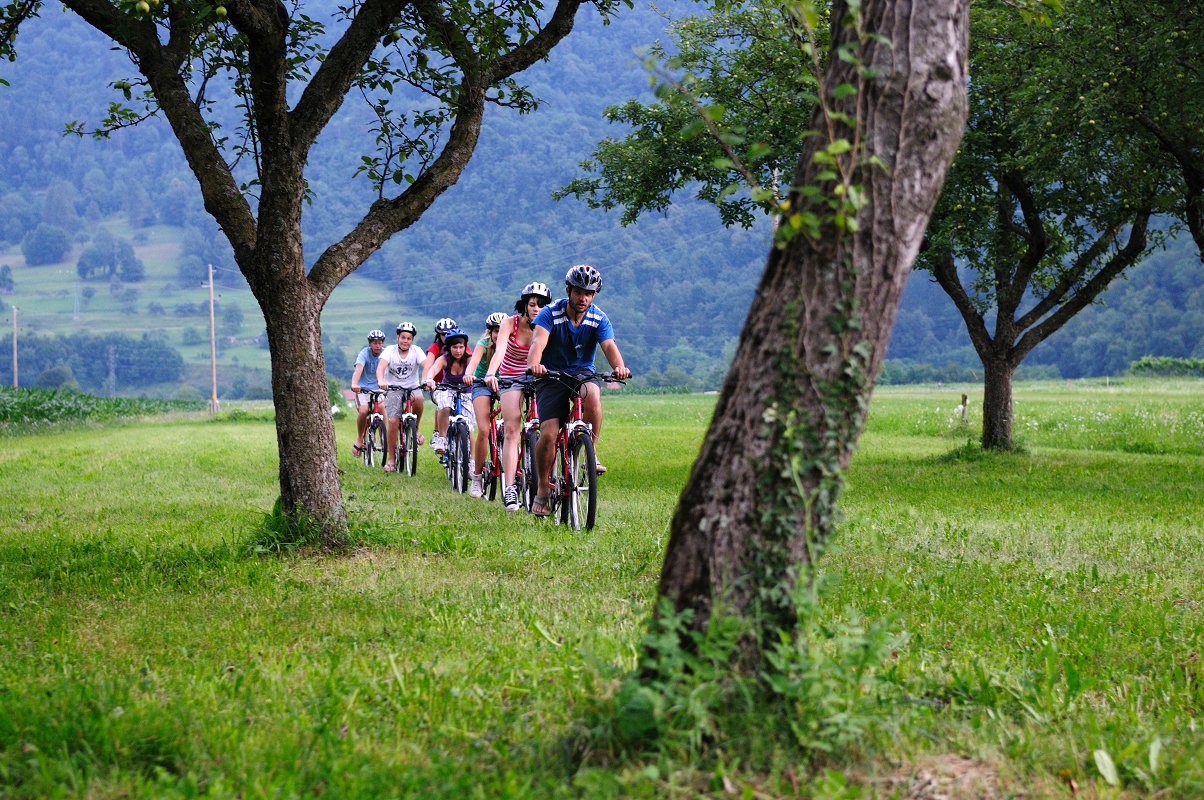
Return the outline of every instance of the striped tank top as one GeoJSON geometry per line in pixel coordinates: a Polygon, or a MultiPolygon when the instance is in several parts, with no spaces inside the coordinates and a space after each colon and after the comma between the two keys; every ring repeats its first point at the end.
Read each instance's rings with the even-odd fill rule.
{"type": "Polygon", "coordinates": [[[525,315],[514,314],[512,318],[512,329],[508,338],[506,351],[498,371],[499,377],[519,377],[525,375],[528,367],[527,362],[528,353],[530,348],[530,342],[525,346],[517,343],[517,335],[520,325],[527,324],[525,315]]]}

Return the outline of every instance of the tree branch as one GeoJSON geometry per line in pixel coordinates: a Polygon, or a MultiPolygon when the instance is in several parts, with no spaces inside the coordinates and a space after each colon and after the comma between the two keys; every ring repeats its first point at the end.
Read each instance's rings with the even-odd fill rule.
{"type": "Polygon", "coordinates": [[[1146,250],[1148,224],[1153,212],[1149,208],[1139,212],[1130,229],[1128,241],[1124,247],[1112,256],[1104,267],[1052,315],[1039,325],[1028,330],[1012,350],[1013,363],[1018,363],[1038,344],[1060,328],[1101,293],[1117,275],[1136,261],[1146,250]]]}
{"type": "Polygon", "coordinates": [[[341,280],[381,247],[389,237],[417,221],[438,196],[456,183],[476,146],[484,113],[486,84],[466,76],[459,89],[460,107],[446,144],[434,162],[398,197],[376,201],[354,229],[339,241],[327,248],[316,261],[309,275],[310,282],[323,297],[328,297],[341,280]]]}
{"type": "Polygon", "coordinates": [[[303,158],[321,131],[341,106],[348,92],[381,38],[409,0],[366,0],[339,41],[332,47],[290,114],[294,152],[303,158]]]}
{"type": "Polygon", "coordinates": [[[1006,291],[998,294],[997,299],[1000,317],[1006,316],[1010,323],[1021,302],[1033,275],[1048,251],[1048,237],[1037,204],[1023,175],[1015,171],[1009,171],[1002,176],[1003,183],[1019,203],[1025,226],[1028,232],[1024,239],[1026,243],[1026,250],[1010,280],[1006,291]]]}
{"type": "Polygon", "coordinates": [[[546,57],[553,47],[572,31],[575,15],[582,4],[582,0],[560,0],[547,24],[533,37],[525,43],[516,47],[507,54],[500,57],[488,71],[488,79],[490,83],[510,77],[524,70],[536,62],[546,57]]]}
{"type": "Polygon", "coordinates": [[[932,261],[932,273],[940,286],[953,301],[964,321],[975,349],[984,360],[991,351],[993,341],[982,316],[977,310],[961,283],[957,275],[956,266],[951,250],[945,248],[932,261]]]}
{"type": "Polygon", "coordinates": [[[1074,264],[1064,271],[1057,284],[1029,311],[1016,321],[1016,329],[1025,330],[1059,304],[1066,295],[1081,281],[1096,261],[1116,238],[1124,226],[1123,222],[1115,222],[1107,230],[1100,234],[1096,241],[1076,258],[1074,264]]]}

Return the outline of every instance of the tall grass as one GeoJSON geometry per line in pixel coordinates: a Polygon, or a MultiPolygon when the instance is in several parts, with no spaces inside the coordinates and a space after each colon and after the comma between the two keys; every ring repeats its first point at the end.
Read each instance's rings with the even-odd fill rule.
{"type": "Polygon", "coordinates": [[[834,633],[861,619],[893,635],[882,678],[896,688],[859,710],[867,744],[817,757],[774,728],[720,720],[730,740],[698,739],[701,747],[610,752],[601,727],[637,660],[672,512],[712,411],[713,397],[607,397],[598,529],[578,534],[452,492],[426,450],[415,479],[368,470],[350,456],[353,421],[337,422],[347,504],[364,544],[341,556],[299,552],[249,556],[247,548],[276,497],[275,433],[270,418],[255,412],[10,434],[0,445],[0,796],[674,797],[907,795],[908,777],[954,753],[988,771],[1001,792],[1058,797],[1074,782],[1084,792],[1193,797],[1204,793],[1204,737],[1199,729],[1204,621],[1200,593],[1204,458],[1181,441],[1201,416],[1201,393],[1147,382],[1117,387],[1019,386],[1017,410],[1038,420],[1022,455],[951,456],[972,433],[947,420],[959,398],[952,389],[879,390],[842,502],[846,518],[823,572],[832,589],[813,624],[834,633]],[[1053,421],[1113,409],[1090,424],[1054,432],[1053,421]],[[1135,435],[1148,437],[1146,452],[1124,447],[1135,435]],[[1132,420],[1171,419],[1149,431],[1132,420]]]}

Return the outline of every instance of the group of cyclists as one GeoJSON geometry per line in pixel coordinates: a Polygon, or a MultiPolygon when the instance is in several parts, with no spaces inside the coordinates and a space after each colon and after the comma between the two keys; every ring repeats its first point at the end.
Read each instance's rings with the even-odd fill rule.
{"type": "MultiPolygon", "coordinates": [[[[406,320],[396,326],[396,344],[384,347],[385,335],[380,329],[368,332],[368,344],[357,356],[351,384],[358,402],[357,437],[352,450],[358,457],[365,446],[370,390],[385,392],[384,410],[387,428],[386,472],[394,472],[398,423],[407,401],[421,424],[424,404],[421,389],[429,390],[437,411],[430,446],[441,457],[447,446],[447,428],[458,390],[470,392],[471,402],[460,406],[470,425],[489,418],[494,397],[498,398],[503,424],[501,461],[503,506],[510,512],[520,509],[520,497],[515,483],[522,416],[522,393],[530,375],[537,379],[552,372],[574,375],[593,374],[596,352],[600,347],[617,379],[624,380],[630,376],[614,337],[610,318],[592,302],[602,286],[601,272],[589,264],[572,265],[565,275],[565,297],[553,302],[550,288],[542,282],[529,282],[523,288],[510,313],[494,312],[485,317],[483,333],[470,348],[471,336],[450,317],[436,321],[433,342],[424,352],[415,342],[418,329],[406,320]]],[[[560,380],[536,380],[534,388],[541,432],[535,450],[537,489],[529,510],[540,518],[550,513],[551,471],[556,439],[569,416],[573,392],[560,380]]],[[[582,389],[582,416],[591,427],[596,444],[602,426],[601,382],[593,378],[582,389]]],[[[487,431],[477,424],[472,448],[470,496],[482,497],[482,469],[489,457],[487,431]]],[[[597,462],[597,475],[607,471],[597,462]]]]}

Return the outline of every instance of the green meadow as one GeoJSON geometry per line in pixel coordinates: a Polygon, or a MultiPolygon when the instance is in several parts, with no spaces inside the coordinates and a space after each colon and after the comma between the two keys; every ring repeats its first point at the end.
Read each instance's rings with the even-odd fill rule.
{"type": "Polygon", "coordinates": [[[1204,383],[1114,380],[1017,384],[1018,454],[983,454],[975,448],[980,387],[886,387],[876,390],[866,431],[847,476],[839,535],[821,563],[822,600],[816,630],[883,627],[892,645],[873,675],[892,690],[834,725],[859,731],[855,744],[827,749],[747,724],[726,728],[721,716],[696,748],[655,742],[617,748],[608,722],[626,676],[636,667],[674,507],[714,407],[714,397],[607,395],[598,528],[580,534],[452,492],[427,448],[415,479],[368,469],[350,456],[355,424],[345,416],[336,422],[345,491],[357,545],[341,555],[275,548],[262,532],[277,493],[277,455],[270,407],[237,404],[215,417],[170,407],[139,416],[7,425],[0,448],[0,797],[744,797],[1204,797],[1204,383]],[[955,409],[964,390],[972,396],[966,425],[955,409]]]}

